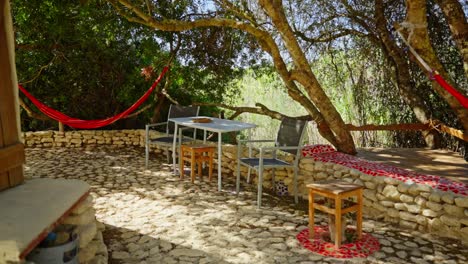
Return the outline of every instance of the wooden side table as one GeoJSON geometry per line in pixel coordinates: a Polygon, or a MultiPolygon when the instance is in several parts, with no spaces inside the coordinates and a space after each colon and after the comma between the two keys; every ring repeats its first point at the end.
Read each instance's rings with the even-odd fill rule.
{"type": "Polygon", "coordinates": [[[335,219],[335,248],[339,248],[341,246],[342,234],[342,215],[351,212],[357,212],[357,224],[356,228],[358,239],[361,239],[362,233],[362,211],[363,199],[362,194],[363,186],[358,185],[339,180],[327,180],[306,185],[309,190],[309,237],[313,239],[314,233],[314,211],[315,209],[334,215],[335,219]],[[318,195],[329,198],[334,200],[334,209],[321,204],[315,203],[314,199],[314,195],[318,195]],[[354,204],[346,208],[342,208],[342,199],[357,195],[357,203],[354,204]]]}
{"type": "Polygon", "coordinates": [[[201,179],[202,175],[202,162],[208,162],[209,166],[209,181],[211,181],[212,177],[213,163],[215,147],[207,145],[182,145],[181,147],[180,160],[181,158],[180,165],[180,178],[182,179],[184,176],[184,161],[190,162],[191,168],[191,180],[194,184],[195,176],[195,166],[198,165],[198,175],[201,179]]]}

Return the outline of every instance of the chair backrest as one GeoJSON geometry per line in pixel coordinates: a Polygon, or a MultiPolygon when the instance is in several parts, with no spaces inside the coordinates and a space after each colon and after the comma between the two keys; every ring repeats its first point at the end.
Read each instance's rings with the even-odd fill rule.
{"type": "MultiPolygon", "coordinates": [[[[306,120],[299,120],[291,118],[283,118],[278,132],[276,141],[276,145],[281,147],[288,146],[292,147],[299,146],[302,142],[303,137],[306,125],[308,121],[306,120]]],[[[298,150],[282,150],[297,156],[298,150]]]]}
{"type": "MultiPolygon", "coordinates": [[[[198,116],[199,112],[199,106],[183,106],[171,104],[169,109],[168,118],[168,119],[173,118],[187,117],[198,116]]],[[[167,127],[167,131],[170,135],[174,133],[175,126],[173,122],[169,122],[167,127]]]]}

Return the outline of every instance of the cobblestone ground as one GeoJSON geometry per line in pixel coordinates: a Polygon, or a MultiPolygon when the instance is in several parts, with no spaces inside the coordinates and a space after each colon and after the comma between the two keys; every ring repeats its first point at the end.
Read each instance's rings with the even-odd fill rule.
{"type": "MultiPolygon", "coordinates": [[[[308,225],[305,200],[295,206],[292,200],[265,195],[262,209],[258,210],[255,205],[256,191],[252,186],[244,185],[244,189],[239,196],[235,196],[233,176],[223,180],[223,192],[217,192],[215,181],[191,184],[188,177],[182,181],[172,174],[169,165],[164,163],[165,159],[155,160],[153,155],[148,171],[144,169],[144,150],[137,148],[123,148],[97,147],[86,149],[68,149],[64,148],[44,149],[26,149],[27,163],[25,170],[28,177],[41,177],[79,179],[88,182],[92,187],[97,218],[106,225],[105,238],[109,251],[110,263],[468,263],[468,248],[454,241],[443,239],[418,232],[405,231],[385,223],[364,219],[364,231],[372,234],[380,240],[382,249],[365,259],[343,260],[323,257],[305,250],[297,241],[295,236],[308,225]]],[[[325,216],[319,214],[316,221],[322,221],[324,225],[325,216]]]]}

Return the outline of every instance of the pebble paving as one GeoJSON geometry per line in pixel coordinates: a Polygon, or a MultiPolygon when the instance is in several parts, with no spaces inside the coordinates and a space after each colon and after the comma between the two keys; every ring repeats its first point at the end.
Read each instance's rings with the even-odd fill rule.
{"type": "MultiPolygon", "coordinates": [[[[107,227],[104,236],[109,252],[109,263],[314,263],[468,263],[468,248],[455,240],[445,239],[416,231],[404,230],[382,221],[364,220],[364,231],[378,238],[382,249],[364,259],[338,259],[324,257],[302,248],[295,236],[308,225],[307,200],[295,205],[292,199],[265,194],[262,209],[256,209],[256,186],[244,183],[241,194],[236,196],[234,178],[231,174],[223,179],[223,191],[217,192],[217,182],[197,181],[193,185],[187,176],[183,181],[173,174],[170,165],[165,162],[165,157],[156,158],[153,154],[148,170],[144,168],[144,150],[140,148],[117,148],[101,146],[90,148],[26,148],[27,163],[25,167],[26,177],[35,178],[43,177],[54,178],[79,179],[90,184],[94,200],[97,219],[107,227]]],[[[317,213],[316,224],[327,224],[325,215],[317,213]]]]}

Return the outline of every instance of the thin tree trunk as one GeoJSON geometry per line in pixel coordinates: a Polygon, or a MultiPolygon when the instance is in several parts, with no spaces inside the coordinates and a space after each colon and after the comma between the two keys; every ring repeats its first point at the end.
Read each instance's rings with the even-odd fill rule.
{"type": "MultiPolygon", "coordinates": [[[[425,0],[406,0],[407,14],[404,23],[401,23],[397,26],[399,30],[404,29],[403,34],[404,32],[410,44],[421,57],[423,59],[434,69],[440,73],[446,81],[456,88],[453,82],[438,59],[429,39],[427,19],[427,4],[425,0]]],[[[449,93],[435,81],[432,81],[432,85],[435,91],[447,102],[458,118],[465,131],[468,131],[468,109],[464,108],[456,98],[449,93]]],[[[420,65],[424,72],[426,70],[420,65]]]]}
{"type": "Polygon", "coordinates": [[[298,42],[292,29],[289,24],[284,12],[281,0],[259,0],[260,4],[272,20],[273,24],[279,32],[287,49],[293,60],[294,65],[296,69],[292,73],[291,78],[301,84],[305,89],[308,95],[314,104],[323,116],[327,125],[334,134],[336,138],[338,149],[343,152],[353,154],[357,152],[350,132],[346,129],[345,124],[340,115],[323,90],[312,71],[304,53],[298,42]]]}
{"type": "MultiPolygon", "coordinates": [[[[417,120],[423,123],[429,122],[431,114],[430,110],[424,103],[424,102],[414,89],[412,82],[408,64],[404,54],[395,43],[390,36],[390,33],[387,28],[387,21],[384,15],[385,8],[384,7],[383,0],[375,0],[375,19],[376,29],[381,41],[381,45],[385,50],[390,60],[394,63],[397,85],[403,100],[410,106],[417,120]]],[[[440,147],[440,135],[434,130],[424,130],[422,133],[427,146],[433,149],[440,147]]]]}
{"type": "Polygon", "coordinates": [[[463,58],[464,68],[466,77],[468,78],[468,23],[460,1],[454,0],[436,0],[436,2],[441,8],[443,12],[451,31],[453,39],[463,58]]]}

